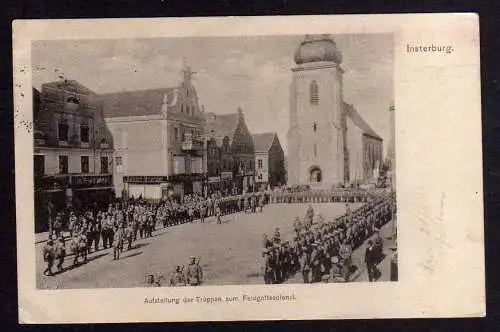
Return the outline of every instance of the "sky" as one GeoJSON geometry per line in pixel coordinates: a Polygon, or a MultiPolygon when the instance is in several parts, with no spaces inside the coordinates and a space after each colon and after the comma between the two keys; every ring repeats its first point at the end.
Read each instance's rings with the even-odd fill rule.
{"type": "MultiPolygon", "coordinates": [[[[139,39],[77,40],[34,41],[32,46],[33,86],[40,90],[41,84],[58,80],[61,73],[65,78],[77,81],[98,94],[123,91],[171,87],[178,85],[182,78],[182,69],[185,64],[189,65],[195,73],[193,80],[201,104],[205,106],[206,111],[221,114],[236,112],[238,107],[242,107],[250,133],[277,132],[286,154],[287,146],[286,134],[289,126],[289,87],[292,80],[291,69],[295,67],[293,54],[305,36],[252,36],[245,37],[161,38],[139,39]]],[[[384,139],[384,150],[386,150],[390,137],[389,106],[394,99],[393,95],[394,47],[392,34],[331,35],[343,55],[342,67],[345,71],[343,77],[345,102],[353,105],[374,130],[384,139]]]]}

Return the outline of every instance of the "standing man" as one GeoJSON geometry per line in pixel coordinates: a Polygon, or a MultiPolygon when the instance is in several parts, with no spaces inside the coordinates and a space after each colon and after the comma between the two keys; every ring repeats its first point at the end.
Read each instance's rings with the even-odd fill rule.
{"type": "Polygon", "coordinates": [[[114,256],[113,260],[119,260],[120,256],[120,252],[122,248],[123,236],[123,227],[124,226],[120,225],[114,234],[113,241],[113,248],[114,256]]]}
{"type": "Polygon", "coordinates": [[[302,247],[302,252],[299,258],[300,269],[303,277],[303,282],[306,284],[310,282],[309,277],[310,268],[309,257],[307,251],[307,247],[303,246],[305,247],[302,247]]]}
{"type": "Polygon", "coordinates": [[[196,258],[193,256],[190,257],[190,262],[187,269],[186,278],[188,284],[192,286],[197,286],[201,284],[202,278],[202,270],[198,263],[196,263],[196,258]]]}
{"type": "Polygon", "coordinates": [[[49,275],[50,277],[53,273],[52,272],[52,268],[54,260],[55,254],[54,252],[53,241],[52,239],[49,239],[43,248],[43,254],[44,260],[47,264],[46,268],[43,272],[44,275],[49,275]]]}
{"type": "Polygon", "coordinates": [[[365,261],[367,268],[369,280],[369,282],[375,281],[376,266],[375,263],[375,250],[373,246],[373,242],[370,238],[370,240],[368,240],[368,246],[365,251],[365,261]]]}
{"type": "Polygon", "coordinates": [[[58,261],[57,267],[58,271],[62,271],[62,267],[66,254],[65,242],[63,238],[59,238],[55,248],[55,257],[58,261]]]}

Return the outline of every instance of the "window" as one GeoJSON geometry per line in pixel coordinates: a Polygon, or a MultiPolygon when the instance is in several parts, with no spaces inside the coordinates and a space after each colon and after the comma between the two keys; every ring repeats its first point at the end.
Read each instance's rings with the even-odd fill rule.
{"type": "Polygon", "coordinates": [[[317,125],[315,121],[313,124],[313,130],[316,134],[317,129],[317,125]]]}
{"type": "Polygon", "coordinates": [[[44,155],[34,155],[34,174],[37,176],[41,176],[45,174],[45,160],[44,155]]]}
{"type": "Polygon", "coordinates": [[[59,122],[58,127],[58,137],[59,141],[62,141],[67,142],[68,140],[68,135],[69,127],[66,122],[59,122]]]}
{"type": "Polygon", "coordinates": [[[262,169],[263,167],[263,163],[262,159],[258,159],[258,169],[262,169]]]}
{"type": "Polygon", "coordinates": [[[59,156],[59,173],[62,174],[67,174],[68,172],[68,156],[59,156]]]}
{"type": "Polygon", "coordinates": [[[89,156],[81,156],[81,173],[89,173],[89,156]]]}
{"type": "Polygon", "coordinates": [[[179,130],[178,128],[174,128],[174,134],[176,143],[177,142],[179,141],[179,130]]]}
{"type": "Polygon", "coordinates": [[[89,141],[89,127],[86,125],[81,125],[80,128],[80,138],[81,142],[86,143],[90,142],[89,141]]]}
{"type": "Polygon", "coordinates": [[[313,80],[310,85],[310,103],[313,105],[318,105],[319,100],[318,91],[318,87],[317,82],[313,80]]]}
{"type": "Polygon", "coordinates": [[[314,157],[317,157],[317,146],[315,142],[314,144],[314,152],[313,150],[314,154],[314,157]]]}
{"type": "Polygon", "coordinates": [[[191,115],[191,108],[189,104],[186,106],[187,112],[188,113],[186,114],[191,115]]]}
{"type": "Polygon", "coordinates": [[[101,156],[101,174],[107,174],[109,173],[108,168],[108,157],[106,156],[101,156]]]}
{"type": "Polygon", "coordinates": [[[258,177],[259,180],[262,180],[263,179],[263,175],[261,174],[259,174],[258,177]]]}

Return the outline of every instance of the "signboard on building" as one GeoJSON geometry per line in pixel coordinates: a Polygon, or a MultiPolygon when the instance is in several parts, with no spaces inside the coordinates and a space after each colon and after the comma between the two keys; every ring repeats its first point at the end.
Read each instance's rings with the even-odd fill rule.
{"type": "Polygon", "coordinates": [[[223,180],[232,179],[233,175],[232,172],[222,172],[221,175],[221,177],[223,180]]]}

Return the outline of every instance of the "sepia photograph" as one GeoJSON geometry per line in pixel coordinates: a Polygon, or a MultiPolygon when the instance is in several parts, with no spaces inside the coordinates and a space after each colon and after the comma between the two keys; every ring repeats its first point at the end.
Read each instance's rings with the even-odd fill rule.
{"type": "Polygon", "coordinates": [[[481,103],[478,16],[473,14],[389,14],[385,15],[353,15],[124,19],[21,20],[13,22],[13,55],[18,304],[20,323],[89,323],[404,318],[485,316],[481,103]],[[73,306],[84,302],[85,311],[73,306]]]}
{"type": "Polygon", "coordinates": [[[37,259],[37,289],[212,285],[397,281],[397,265],[393,71],[393,34],[316,35],[292,36],[34,41],[32,54],[34,146],[35,223],[37,259]]]}

